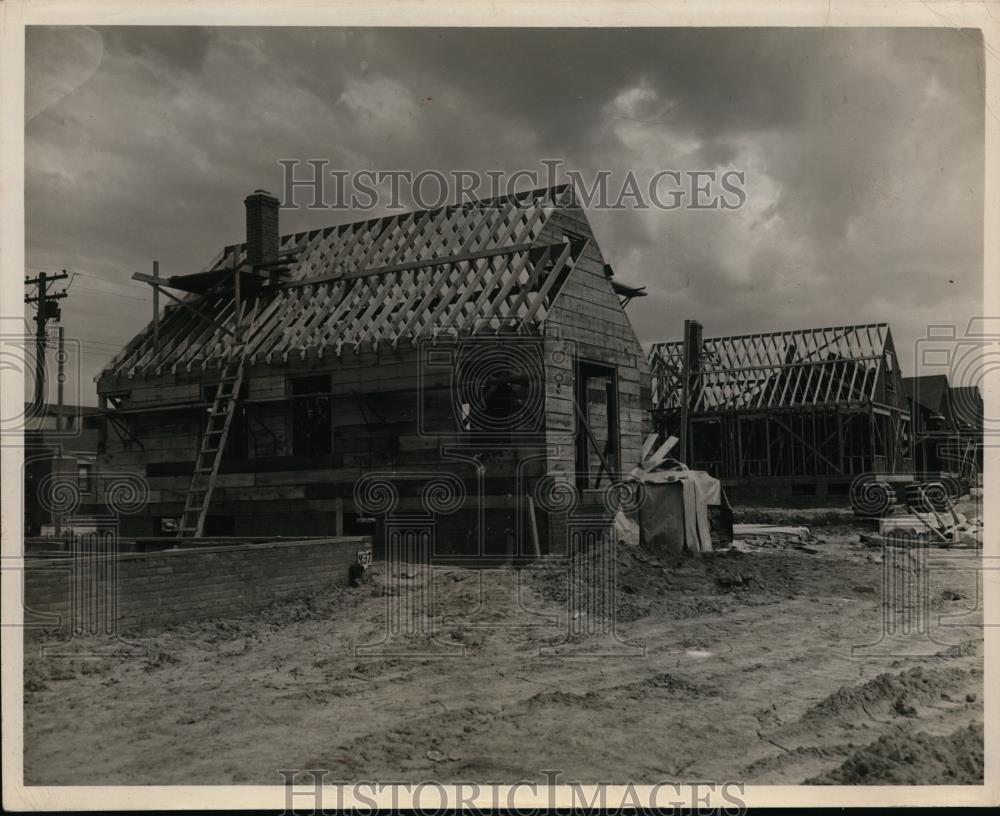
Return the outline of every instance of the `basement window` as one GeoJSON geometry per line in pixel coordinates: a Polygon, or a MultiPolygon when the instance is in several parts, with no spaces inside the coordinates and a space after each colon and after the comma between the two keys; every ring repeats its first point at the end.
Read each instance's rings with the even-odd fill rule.
{"type": "Polygon", "coordinates": [[[113,409],[124,409],[131,406],[131,391],[120,391],[122,392],[110,393],[105,395],[108,406],[113,409]]]}
{"type": "Polygon", "coordinates": [[[292,452],[294,456],[325,455],[332,453],[332,426],[331,381],[330,375],[315,375],[292,378],[288,382],[293,401],[292,416],[292,452]]]}

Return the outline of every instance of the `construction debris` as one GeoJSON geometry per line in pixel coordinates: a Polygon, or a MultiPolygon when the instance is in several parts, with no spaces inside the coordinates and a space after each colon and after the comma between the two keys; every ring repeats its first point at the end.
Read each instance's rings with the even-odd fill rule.
{"type": "MultiPolygon", "coordinates": [[[[932,507],[929,513],[915,510],[905,516],[884,518],[879,521],[879,542],[890,541],[900,542],[927,543],[938,546],[953,547],[981,548],[983,541],[983,526],[981,518],[969,518],[949,504],[945,512],[939,512],[932,507]]],[[[875,537],[863,537],[864,543],[871,543],[875,537]]]]}
{"type": "Polygon", "coordinates": [[[762,536],[781,535],[790,536],[806,540],[812,537],[808,527],[800,526],[789,526],[754,524],[736,524],[733,528],[734,536],[740,538],[751,536],[762,536]]]}

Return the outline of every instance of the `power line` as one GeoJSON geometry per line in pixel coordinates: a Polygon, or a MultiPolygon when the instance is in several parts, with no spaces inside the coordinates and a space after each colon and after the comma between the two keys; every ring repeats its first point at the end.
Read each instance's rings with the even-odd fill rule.
{"type": "MultiPolygon", "coordinates": [[[[70,285],[73,285],[73,278],[79,276],[91,279],[110,286],[117,286],[129,289],[131,291],[136,291],[135,287],[132,286],[127,283],[111,280],[99,274],[84,270],[71,270],[71,276],[70,285]]],[[[67,271],[65,270],[57,270],[53,267],[27,265],[26,269],[34,271],[67,271]]],[[[93,289],[96,291],[103,291],[98,289],[93,289]]],[[[117,295],[125,297],[127,295],[117,295]]]]}
{"type": "MultiPolygon", "coordinates": [[[[84,345],[101,346],[117,349],[122,348],[122,343],[111,341],[105,341],[94,339],[76,337],[72,337],[73,341],[84,345]]],[[[51,339],[47,339],[46,344],[48,348],[52,348],[55,345],[51,339]]]]}
{"type": "Polygon", "coordinates": [[[76,288],[98,293],[109,296],[117,297],[146,303],[151,303],[151,298],[144,298],[115,292],[111,292],[94,287],[80,285],[76,288]]]}

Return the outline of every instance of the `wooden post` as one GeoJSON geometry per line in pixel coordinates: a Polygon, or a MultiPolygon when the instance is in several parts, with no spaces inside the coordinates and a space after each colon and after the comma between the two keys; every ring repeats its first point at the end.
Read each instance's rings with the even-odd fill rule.
{"type": "Polygon", "coordinates": [[[159,262],[154,260],[153,263],[153,279],[158,282],[153,287],[153,322],[154,344],[154,350],[159,351],[159,287],[158,283],[159,279],[159,262]]]}
{"type": "Polygon", "coordinates": [[[869,440],[870,442],[870,470],[877,471],[876,465],[877,451],[877,442],[876,437],[874,413],[873,409],[869,405],[868,410],[869,440]]]}
{"type": "Polygon", "coordinates": [[[736,432],[736,443],[735,447],[736,457],[736,478],[743,478],[743,471],[744,457],[742,427],[742,421],[738,414],[735,418],[736,432]]]}
{"type": "Polygon", "coordinates": [[[766,414],[764,418],[765,436],[766,458],[767,475],[770,476],[774,475],[772,472],[771,451],[770,418],[766,414]]]}
{"type": "Polygon", "coordinates": [[[335,523],[335,535],[339,537],[344,535],[344,511],[343,500],[340,496],[335,499],[335,512],[336,516],[335,523]]]}
{"type": "Polygon", "coordinates": [[[240,272],[238,266],[234,273],[234,306],[236,329],[235,334],[237,344],[242,343],[243,338],[242,329],[242,306],[240,284],[240,272]]]}
{"type": "Polygon", "coordinates": [[[691,383],[692,369],[696,368],[691,364],[700,357],[701,349],[701,324],[693,320],[685,320],[682,350],[681,373],[681,412],[678,449],[680,462],[688,465],[690,445],[690,431],[689,422],[691,395],[691,383]]]}
{"type": "Polygon", "coordinates": [[[838,457],[838,463],[842,471],[845,471],[845,463],[844,440],[842,414],[839,407],[835,414],[836,427],[837,431],[838,457]]]}
{"type": "Polygon", "coordinates": [[[537,523],[535,513],[535,508],[532,495],[528,494],[527,499],[530,528],[531,532],[534,554],[536,558],[541,558],[539,535],[537,527],[537,523]]]}

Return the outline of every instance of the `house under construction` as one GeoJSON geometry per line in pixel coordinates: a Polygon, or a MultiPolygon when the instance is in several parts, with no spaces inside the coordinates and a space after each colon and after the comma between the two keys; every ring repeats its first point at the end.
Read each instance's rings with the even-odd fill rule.
{"type": "Polygon", "coordinates": [[[622,304],[643,291],[615,282],[571,187],[564,186],[433,210],[400,214],[284,236],[278,230],[279,201],[261,190],[246,198],[247,241],[225,247],[205,270],[191,275],[133,275],[172,302],[105,367],[97,389],[107,419],[103,457],[106,468],[136,470],[149,481],[150,501],[140,513],[124,519],[123,534],[132,536],[317,535],[371,532],[370,518],[386,530],[395,524],[436,534],[435,550],[450,548],[469,554],[560,547],[575,508],[600,504],[601,490],[637,464],[649,423],[649,380],[645,357],[622,304]]]}
{"type": "Polygon", "coordinates": [[[874,473],[890,481],[907,479],[913,468],[908,447],[910,414],[888,324],[843,326],[703,339],[698,323],[688,320],[683,341],[653,345],[650,356],[655,424],[660,433],[680,436],[682,454],[692,468],[705,470],[723,480],[729,492],[740,498],[780,498],[788,496],[847,495],[855,477],[874,473]]]}
{"type": "Polygon", "coordinates": [[[981,476],[983,467],[984,404],[978,386],[951,386],[945,374],[904,378],[904,388],[910,400],[913,417],[913,457],[916,470],[927,478],[933,479],[943,475],[954,475],[976,484],[981,476]]]}

